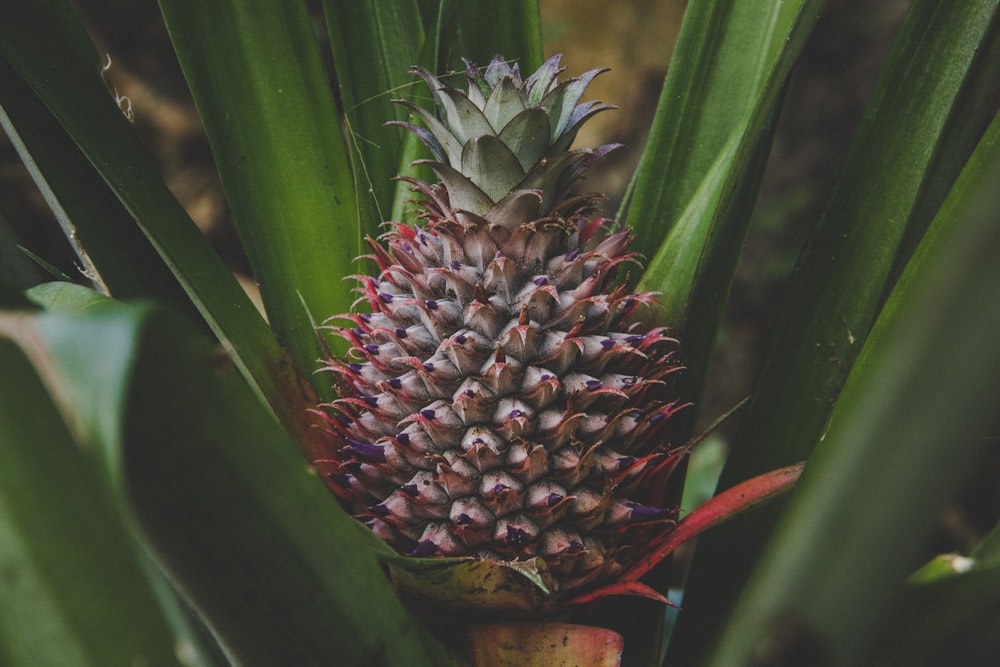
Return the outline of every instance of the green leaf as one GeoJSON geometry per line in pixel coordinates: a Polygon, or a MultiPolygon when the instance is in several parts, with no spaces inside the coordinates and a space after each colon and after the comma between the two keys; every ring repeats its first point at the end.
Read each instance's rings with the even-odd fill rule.
{"type": "MultiPolygon", "coordinates": [[[[0,3],[0,53],[29,85],[65,129],[132,216],[180,282],[211,329],[230,350],[243,373],[293,431],[305,406],[315,403],[312,395],[248,298],[160,178],[155,165],[99,76],[101,64],[70,4],[62,0],[42,0],[30,3],[0,3]]],[[[300,432],[299,439],[305,441],[309,435],[300,432]]]]}
{"type": "MultiPolygon", "coordinates": [[[[0,333],[0,367],[4,368],[0,392],[0,533],[0,569],[4,580],[0,606],[0,663],[7,665],[82,665],[177,664],[173,635],[148,583],[134,545],[107,490],[95,458],[76,445],[31,365],[13,342],[0,333]]],[[[9,334],[11,327],[28,327],[28,315],[0,314],[0,329],[9,334]]]]}
{"type": "MultiPolygon", "coordinates": [[[[676,329],[683,344],[683,360],[688,369],[678,391],[688,400],[697,401],[731,284],[774,131],[780,91],[817,18],[821,0],[775,4],[768,13],[746,3],[712,2],[694,4],[686,14],[647,147],[635,177],[627,221],[636,230],[640,251],[652,256],[638,289],[661,292],[661,322],[676,329]]],[[[696,414],[691,410],[680,433],[687,436],[696,414]]]]}
{"type": "MultiPolygon", "coordinates": [[[[669,232],[684,225],[685,213],[712,192],[711,199],[719,199],[718,185],[705,185],[720,178],[718,171],[738,170],[741,165],[732,165],[737,153],[745,160],[777,98],[777,93],[817,17],[823,2],[801,0],[770,5],[767,12],[752,4],[715,1],[693,3],[687,8],[643,157],[634,178],[631,194],[620,214],[638,234],[636,250],[652,259],[669,232]]],[[[683,318],[668,309],[675,321],[683,318]]]]}
{"type": "Polygon", "coordinates": [[[333,397],[329,385],[311,373],[327,353],[316,332],[316,323],[348,311],[354,297],[343,277],[355,272],[355,258],[361,254],[363,236],[350,161],[305,3],[250,0],[205,3],[188,0],[161,0],[160,4],[173,45],[205,125],[226,194],[272,326],[279,339],[322,396],[333,397]]]}
{"type": "Polygon", "coordinates": [[[971,555],[978,560],[989,560],[991,564],[995,561],[1000,561],[1000,523],[998,523],[988,535],[982,539],[973,551],[971,555]]]}
{"type": "Polygon", "coordinates": [[[1000,46],[985,43],[997,34],[997,0],[957,3],[940,0],[915,1],[895,42],[831,200],[793,277],[767,360],[749,409],[743,438],[723,473],[722,486],[773,467],[806,458],[832,403],[891,285],[886,283],[903,236],[912,228],[925,229],[982,134],[992,111],[971,118],[964,102],[969,96],[982,97],[997,91],[996,79],[980,80],[979,73],[1000,55],[1000,46]]]}
{"type": "Polygon", "coordinates": [[[496,54],[519,63],[521,73],[526,76],[541,66],[543,60],[540,19],[537,0],[511,0],[503,3],[472,0],[439,0],[436,30],[438,45],[437,72],[465,72],[462,57],[484,68],[496,54]]]}
{"type": "MultiPolygon", "coordinates": [[[[687,370],[677,389],[685,400],[697,401],[732,279],[774,129],[773,118],[783,84],[816,19],[821,1],[802,0],[777,4],[764,13],[753,3],[707,2],[693,3],[688,7],[643,158],[634,179],[624,221],[637,231],[637,249],[651,259],[637,289],[659,292],[663,310],[656,317],[673,328],[683,342],[682,353],[687,370]]],[[[676,431],[681,440],[690,435],[696,414],[693,410],[679,421],[676,431]]],[[[670,502],[680,502],[679,484],[670,502]]],[[[637,618],[634,624],[650,625],[648,618],[637,618]]]]}
{"type": "Polygon", "coordinates": [[[988,430],[994,423],[1000,395],[1000,346],[995,345],[1000,316],[1000,228],[996,218],[1000,197],[995,185],[1000,177],[1000,116],[956,184],[883,309],[850,374],[827,427],[761,563],[745,591],[717,651],[714,664],[744,664],[764,649],[778,661],[783,651],[806,651],[783,657],[801,661],[825,656],[831,665],[865,664],[879,634],[890,626],[905,580],[935,525],[928,519],[944,509],[990,445],[988,430]]]}
{"type": "Polygon", "coordinates": [[[130,512],[158,562],[212,628],[229,655],[240,664],[439,664],[444,657],[399,603],[380,570],[359,525],[344,513],[235,371],[184,321],[147,305],[130,306],[109,302],[109,306],[81,314],[47,313],[37,317],[41,358],[54,370],[52,384],[68,399],[62,404],[89,440],[101,449],[114,490],[130,512]]]}
{"type": "Polygon", "coordinates": [[[968,558],[955,553],[939,555],[910,576],[890,627],[883,635],[882,648],[875,665],[934,665],[949,662],[956,664],[986,664],[1000,649],[1000,635],[996,631],[1000,617],[1000,523],[979,543],[968,558]]]}
{"type": "Polygon", "coordinates": [[[881,649],[869,664],[881,667],[889,667],[897,665],[928,666],[945,664],[968,665],[988,665],[1000,651],[1000,569],[995,562],[989,565],[970,560],[971,569],[925,582],[908,584],[888,629],[882,636],[881,649]]]}
{"type": "MultiPolygon", "coordinates": [[[[721,489],[762,472],[809,457],[842,385],[892,283],[892,267],[898,260],[907,230],[925,228],[988,121],[978,102],[969,107],[967,101],[996,93],[996,78],[983,75],[995,68],[1000,47],[996,34],[997,1],[954,3],[938,0],[919,0],[913,4],[893,46],[833,194],[792,279],[745,420],[720,479],[721,489]]],[[[780,506],[766,509],[709,535],[700,544],[679,626],[679,637],[705,637],[730,610],[775,521],[780,506]]]]}
{"type": "Polygon", "coordinates": [[[38,285],[26,291],[25,295],[31,302],[44,309],[58,312],[79,313],[84,313],[95,308],[99,308],[115,303],[112,299],[86,287],[66,282],[51,282],[38,285]]]}
{"type": "Polygon", "coordinates": [[[387,3],[374,0],[324,0],[323,4],[332,48],[339,89],[354,161],[355,179],[362,193],[370,193],[361,198],[367,214],[363,226],[370,233],[375,234],[379,224],[391,215],[396,186],[391,180],[399,173],[399,158],[408,134],[401,128],[384,126],[387,121],[403,121],[406,117],[405,109],[391,103],[392,99],[411,98],[413,80],[408,68],[419,63],[425,39],[425,31],[416,0],[405,0],[387,3]]]}

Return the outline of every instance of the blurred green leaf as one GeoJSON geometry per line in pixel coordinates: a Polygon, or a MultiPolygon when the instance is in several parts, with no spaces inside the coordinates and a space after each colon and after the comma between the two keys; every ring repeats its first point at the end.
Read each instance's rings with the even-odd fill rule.
{"type": "Polygon", "coordinates": [[[313,325],[348,311],[354,297],[342,277],[354,273],[355,258],[361,254],[363,235],[350,160],[305,3],[250,0],[205,3],[188,0],[160,0],[160,5],[173,45],[207,131],[224,188],[272,326],[278,338],[321,395],[332,399],[332,389],[311,373],[326,354],[313,325]]]}
{"type": "MultiPolygon", "coordinates": [[[[713,1],[693,3],[687,8],[641,163],[636,172],[630,196],[619,213],[638,234],[635,249],[652,259],[668,234],[684,234],[673,230],[692,225],[693,208],[701,206],[721,207],[721,185],[740,171],[776,102],[779,89],[818,16],[823,1],[801,0],[770,5],[767,12],[752,3],[713,1]]],[[[684,314],[668,308],[669,317],[678,322],[684,314]]],[[[680,252],[683,245],[674,240],[672,253],[680,252]]]]}
{"type": "Polygon", "coordinates": [[[985,561],[1000,561],[1000,523],[998,523],[988,535],[976,546],[971,555],[978,560],[985,561]]]}
{"type": "Polygon", "coordinates": [[[889,627],[869,664],[880,667],[954,664],[959,665],[989,665],[1000,650],[1000,568],[994,563],[988,566],[974,565],[971,570],[926,582],[907,584],[889,627]]]}
{"type": "Polygon", "coordinates": [[[26,291],[25,295],[31,302],[44,309],[58,312],[75,313],[84,313],[95,308],[106,307],[116,301],[89,288],[66,282],[51,282],[38,285],[26,291]]]}
{"type": "Polygon", "coordinates": [[[108,306],[82,314],[46,313],[36,317],[41,353],[36,356],[53,369],[54,386],[67,398],[64,404],[89,440],[99,446],[115,489],[132,514],[154,554],[174,582],[213,628],[228,654],[241,664],[414,664],[440,664],[444,657],[397,601],[366,542],[364,528],[346,516],[223,356],[215,355],[198,333],[178,318],[147,305],[131,306],[110,302],[108,306]]]}
{"type": "Polygon", "coordinates": [[[4,371],[0,389],[0,539],[0,571],[4,575],[0,594],[0,665],[162,665],[178,664],[173,635],[146,580],[136,552],[110,496],[95,460],[76,445],[31,365],[13,342],[2,335],[12,328],[30,327],[28,316],[0,313],[0,366],[4,371]]]}
{"type": "Polygon", "coordinates": [[[872,663],[888,667],[892,665],[985,664],[1000,651],[1000,633],[996,633],[1000,620],[1000,523],[967,557],[953,553],[938,556],[910,576],[889,628],[884,633],[877,659],[872,663]]]}
{"type": "Polygon", "coordinates": [[[1000,117],[996,119],[905,270],[861,351],[818,446],[761,563],[740,600],[716,654],[715,664],[745,664],[762,653],[772,660],[826,661],[832,665],[865,664],[878,634],[889,626],[902,594],[902,582],[913,568],[935,524],[930,518],[945,508],[991,443],[986,434],[995,421],[996,405],[1000,402],[1000,347],[995,344],[1000,322],[1000,254],[1000,195],[995,186],[1000,178],[1000,117]]]}
{"type": "MultiPolygon", "coordinates": [[[[982,104],[967,105],[967,100],[996,94],[996,78],[983,75],[995,69],[1000,46],[996,36],[997,0],[957,3],[936,0],[914,1],[889,55],[834,192],[791,281],[752,400],[719,482],[720,490],[772,468],[808,458],[841,387],[886,295],[907,229],[925,229],[989,119],[982,104]]],[[[715,531],[700,542],[677,632],[682,641],[712,633],[731,610],[782,506],[776,505],[715,531]]]]}

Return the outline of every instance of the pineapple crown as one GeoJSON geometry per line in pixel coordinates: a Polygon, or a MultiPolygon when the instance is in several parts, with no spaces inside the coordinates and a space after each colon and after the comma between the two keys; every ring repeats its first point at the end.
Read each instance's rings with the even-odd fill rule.
{"type": "Polygon", "coordinates": [[[483,71],[466,60],[467,92],[447,86],[425,68],[415,67],[410,70],[421,77],[430,88],[437,111],[436,115],[409,100],[394,100],[414,111],[426,127],[404,122],[391,122],[413,131],[429,149],[435,159],[416,161],[433,169],[446,188],[453,208],[472,214],[514,222],[510,215],[489,216],[498,207],[509,210],[513,201],[532,196],[539,199],[539,205],[528,217],[545,215],[564,198],[572,184],[591,163],[619,146],[613,143],[594,149],[569,150],[580,127],[595,114],[617,107],[595,101],[579,103],[590,81],[607,69],[593,69],[579,76],[558,82],[560,55],[553,56],[526,80],[522,80],[517,64],[510,64],[498,54],[483,71]]]}

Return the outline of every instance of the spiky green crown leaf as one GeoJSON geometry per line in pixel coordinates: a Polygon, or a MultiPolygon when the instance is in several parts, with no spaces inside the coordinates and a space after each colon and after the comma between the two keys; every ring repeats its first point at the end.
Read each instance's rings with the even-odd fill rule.
{"type": "MultiPolygon", "coordinates": [[[[535,216],[546,215],[556,203],[562,200],[577,177],[593,162],[618,146],[608,145],[595,149],[568,150],[582,124],[595,114],[615,107],[595,101],[579,103],[588,84],[605,69],[595,69],[559,83],[558,76],[562,71],[559,55],[551,58],[535,73],[522,81],[517,64],[511,65],[498,55],[483,72],[466,60],[467,91],[449,87],[424,68],[414,67],[412,71],[421,77],[432,91],[436,115],[411,101],[397,100],[419,116],[425,128],[411,123],[393,122],[413,131],[429,149],[435,160],[420,161],[432,168],[448,189],[453,208],[485,217],[493,207],[507,198],[516,198],[526,191],[540,192],[541,202],[535,216]]],[[[509,216],[491,216],[506,220],[509,216]]]]}

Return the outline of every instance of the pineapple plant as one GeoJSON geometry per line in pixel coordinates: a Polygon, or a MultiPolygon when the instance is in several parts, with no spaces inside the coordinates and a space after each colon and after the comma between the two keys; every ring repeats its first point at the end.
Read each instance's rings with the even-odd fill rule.
{"type": "Polygon", "coordinates": [[[689,448],[669,440],[670,417],[684,406],[672,397],[671,376],[680,369],[676,341],[661,327],[647,325],[657,304],[653,293],[630,291],[628,276],[618,281],[621,266],[640,261],[629,249],[633,234],[610,219],[594,216],[601,195],[572,193],[571,188],[590,165],[617,146],[571,149],[580,125],[611,106],[581,99],[598,69],[559,82],[560,56],[554,56],[528,77],[498,55],[483,70],[466,61],[466,91],[447,86],[424,68],[413,68],[432,92],[436,113],[403,100],[423,125],[396,121],[420,137],[434,159],[417,161],[439,176],[436,185],[405,176],[418,196],[415,223],[391,222],[381,241],[368,239],[378,274],[355,276],[365,311],[336,317],[328,326],[351,344],[347,358],[328,361],[340,398],[324,405],[330,438],[314,463],[347,509],[399,553],[416,558],[453,557],[519,567],[528,562],[546,595],[531,605],[546,610],[566,601],[594,599],[593,591],[634,593],[666,601],[662,593],[636,581],[614,583],[647,553],[650,540],[676,525],[677,508],[669,506],[671,472],[689,448]]]}
{"type": "MultiPolygon", "coordinates": [[[[559,665],[545,648],[579,635],[578,656],[616,645],[612,638],[572,624],[586,622],[623,630],[624,664],[803,664],[822,654],[833,664],[978,664],[996,653],[988,627],[996,597],[996,534],[971,551],[973,569],[912,572],[938,516],[982,457],[995,416],[998,349],[996,189],[1000,120],[984,132],[996,90],[997,0],[912,2],[823,217],[817,220],[725,468],[718,496],[686,515],[675,507],[694,412],[712,401],[702,379],[750,216],[769,145],[788,79],[825,2],[791,0],[763,13],[748,3],[689,2],[658,108],[622,219],[636,236],[596,217],[599,198],[573,195],[569,187],[602,151],[571,151],[573,128],[602,106],[579,104],[589,74],[561,86],[550,69],[517,86],[501,65],[469,73],[479,90],[448,92],[430,75],[438,112],[413,111],[440,184],[402,183],[417,190],[421,220],[393,224],[372,253],[379,270],[361,281],[362,305],[342,330],[355,352],[312,374],[323,351],[315,323],[352,307],[342,276],[360,272],[353,260],[401,198],[388,186],[407,150],[393,127],[379,135],[391,95],[407,95],[406,65],[451,72],[460,53],[481,64],[500,51],[534,70],[544,63],[537,3],[323,2],[333,64],[315,46],[318,5],[302,3],[156,3],[202,120],[266,315],[262,317],[168,189],[139,139],[146,110],[136,96],[135,127],[123,115],[117,82],[102,77],[102,65],[129,66],[131,58],[111,44],[94,49],[77,2],[5,2],[0,10],[0,122],[29,167],[85,269],[52,283],[27,274],[0,277],[0,540],[6,584],[0,609],[2,664],[446,664],[465,620],[510,621],[477,630],[462,658],[559,665]],[[604,595],[628,593],[663,599],[664,579],[651,569],[681,541],[795,479],[795,468],[739,485],[764,471],[807,458],[810,466],[787,506],[713,532],[699,545],[679,616],[655,602],[604,595]],[[435,610],[454,607],[437,640],[424,631],[435,610]],[[528,102],[505,121],[498,103],[521,93],[528,102]],[[636,377],[642,388],[615,385],[615,374],[636,377]],[[565,433],[551,434],[546,424],[558,414],[565,433]],[[587,499],[604,513],[580,516],[587,499]]],[[[23,254],[0,218],[4,270],[23,254]]],[[[874,10],[851,8],[850,17],[874,18],[874,10]]]]}

